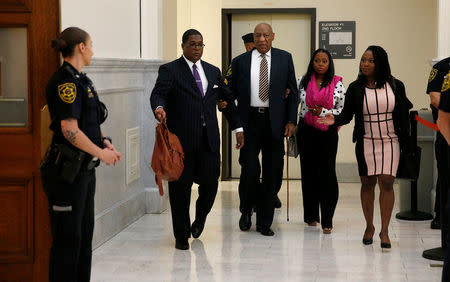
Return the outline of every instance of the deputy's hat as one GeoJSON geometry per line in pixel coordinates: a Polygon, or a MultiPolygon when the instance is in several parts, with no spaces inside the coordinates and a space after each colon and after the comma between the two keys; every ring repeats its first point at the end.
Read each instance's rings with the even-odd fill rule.
{"type": "Polygon", "coordinates": [[[246,43],[252,43],[254,42],[253,37],[253,33],[249,33],[244,35],[243,34],[242,38],[245,44],[246,43]]]}

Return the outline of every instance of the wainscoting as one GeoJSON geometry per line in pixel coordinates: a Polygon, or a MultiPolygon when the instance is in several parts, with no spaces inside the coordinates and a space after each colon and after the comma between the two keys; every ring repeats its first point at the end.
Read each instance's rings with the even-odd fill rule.
{"type": "Polygon", "coordinates": [[[111,59],[95,58],[90,66],[83,69],[93,81],[102,102],[107,106],[109,114],[107,121],[101,126],[104,134],[111,137],[114,145],[123,155],[123,159],[115,167],[102,164],[97,170],[97,178],[95,230],[93,243],[94,247],[98,247],[123,229],[146,213],[160,213],[168,207],[168,200],[167,193],[161,197],[158,191],[150,165],[155,137],[154,131],[156,126],[156,121],[151,111],[149,98],[157,77],[157,71],[162,62],[158,60],[147,60],[111,59]]]}

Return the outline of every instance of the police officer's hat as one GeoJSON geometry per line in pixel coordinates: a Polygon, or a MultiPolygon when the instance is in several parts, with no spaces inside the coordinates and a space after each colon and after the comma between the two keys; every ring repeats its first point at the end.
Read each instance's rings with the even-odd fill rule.
{"type": "Polygon", "coordinates": [[[253,33],[249,33],[244,35],[243,34],[242,38],[245,44],[246,43],[253,43],[254,41],[253,37],[253,33]]]}

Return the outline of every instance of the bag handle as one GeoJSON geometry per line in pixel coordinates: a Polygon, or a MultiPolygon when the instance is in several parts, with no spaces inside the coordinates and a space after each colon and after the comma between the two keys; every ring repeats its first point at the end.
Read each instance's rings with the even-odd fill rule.
{"type": "Polygon", "coordinates": [[[169,139],[168,133],[169,131],[166,123],[161,123],[160,121],[160,123],[165,130],[166,134],[163,134],[163,138],[164,138],[167,145],[169,151],[178,153],[184,160],[184,153],[173,149],[170,144],[169,139]]]}

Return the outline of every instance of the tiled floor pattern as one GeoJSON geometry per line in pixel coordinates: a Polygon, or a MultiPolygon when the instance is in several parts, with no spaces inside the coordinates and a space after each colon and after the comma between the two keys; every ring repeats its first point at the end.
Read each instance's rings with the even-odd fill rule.
{"type": "MultiPolygon", "coordinates": [[[[286,220],[286,183],[279,195],[283,202],[283,207],[276,211],[273,227],[275,237],[265,237],[256,232],[254,224],[249,232],[240,232],[238,225],[240,214],[238,210],[239,200],[237,189],[238,181],[220,182],[219,191],[213,209],[209,216],[203,233],[199,239],[189,239],[191,248],[188,252],[174,249],[170,212],[169,210],[160,215],[152,214],[144,216],[93,252],[92,282],[140,281],[282,281],[440,281],[442,267],[432,267],[431,264],[443,264],[439,262],[426,260],[421,255],[423,250],[440,246],[440,231],[429,229],[430,221],[418,222],[409,222],[395,219],[395,214],[399,209],[396,201],[390,228],[392,247],[391,252],[382,252],[378,236],[374,235],[374,245],[364,246],[361,241],[365,226],[359,198],[359,183],[341,183],[339,200],[334,219],[334,227],[332,235],[324,235],[319,227],[309,227],[304,224],[299,181],[290,181],[290,222],[286,220]]],[[[377,235],[380,229],[379,205],[376,200],[375,219],[377,235]]],[[[195,199],[197,198],[197,190],[193,189],[191,207],[191,217],[193,221],[195,199]]],[[[398,196],[397,185],[395,191],[398,196]]]]}

